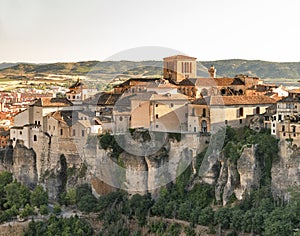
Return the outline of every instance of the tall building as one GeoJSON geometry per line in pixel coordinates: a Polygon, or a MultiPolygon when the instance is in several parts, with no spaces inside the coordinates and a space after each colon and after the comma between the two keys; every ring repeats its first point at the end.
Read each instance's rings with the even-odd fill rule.
{"type": "Polygon", "coordinates": [[[194,78],[198,77],[197,76],[197,71],[196,58],[183,55],[174,55],[176,56],[172,56],[164,58],[164,78],[166,79],[170,79],[176,83],[178,83],[185,79],[194,78]]]}

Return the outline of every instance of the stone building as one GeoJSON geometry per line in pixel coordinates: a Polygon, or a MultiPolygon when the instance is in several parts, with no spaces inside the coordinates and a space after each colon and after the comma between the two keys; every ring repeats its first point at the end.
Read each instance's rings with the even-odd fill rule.
{"type": "Polygon", "coordinates": [[[48,115],[49,113],[57,111],[65,110],[69,110],[69,111],[73,110],[73,104],[68,99],[64,98],[40,98],[29,105],[28,109],[25,110],[17,114],[14,118],[14,126],[10,130],[10,136],[13,142],[13,145],[15,145],[17,140],[22,140],[25,146],[29,148],[33,147],[33,144],[37,141],[39,134],[47,131],[47,127],[44,121],[44,117],[48,115]]]}
{"type": "Polygon", "coordinates": [[[66,93],[66,97],[74,104],[81,104],[83,100],[85,100],[87,99],[96,93],[97,93],[97,89],[95,89],[89,88],[85,85],[78,79],[73,85],[69,87],[69,91],[66,93]]]}
{"type": "Polygon", "coordinates": [[[164,60],[164,78],[167,79],[174,81],[176,84],[181,82],[182,80],[190,78],[196,78],[197,76],[197,69],[196,58],[183,55],[176,55],[174,56],[166,57],[162,60],[164,60]]]}
{"type": "Polygon", "coordinates": [[[272,121],[271,134],[282,140],[289,139],[294,141],[296,145],[300,146],[300,89],[295,89],[290,91],[289,92],[289,96],[284,98],[277,102],[277,107],[276,114],[272,116],[272,121]]]}
{"type": "Polygon", "coordinates": [[[9,144],[10,136],[10,131],[8,130],[2,129],[1,127],[0,132],[0,148],[4,148],[9,144]]]}

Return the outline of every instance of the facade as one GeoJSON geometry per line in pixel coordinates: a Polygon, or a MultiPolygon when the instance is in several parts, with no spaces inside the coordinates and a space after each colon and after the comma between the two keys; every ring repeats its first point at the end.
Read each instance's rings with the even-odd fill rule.
{"type": "Polygon", "coordinates": [[[4,148],[9,144],[10,136],[10,132],[9,130],[1,129],[0,130],[0,148],[4,148]]]}
{"type": "Polygon", "coordinates": [[[247,116],[259,115],[265,113],[267,108],[276,102],[275,100],[265,96],[214,96],[209,100],[210,108],[211,126],[217,127],[224,125],[234,127],[242,127],[246,125],[246,120],[247,116]]]}
{"type": "Polygon", "coordinates": [[[277,102],[277,109],[275,115],[273,115],[272,120],[271,134],[282,140],[288,139],[290,140],[292,139],[296,145],[300,145],[300,107],[300,89],[296,89],[290,91],[288,96],[277,102]]]}
{"type": "Polygon", "coordinates": [[[73,109],[73,104],[68,100],[64,98],[41,98],[30,104],[28,108],[22,112],[18,113],[14,118],[14,126],[10,130],[10,136],[13,142],[13,145],[15,145],[17,140],[22,140],[27,148],[31,148],[35,142],[37,142],[38,133],[42,133],[47,131],[47,123],[43,121],[45,116],[52,112],[65,110],[72,111],[73,109]]]}

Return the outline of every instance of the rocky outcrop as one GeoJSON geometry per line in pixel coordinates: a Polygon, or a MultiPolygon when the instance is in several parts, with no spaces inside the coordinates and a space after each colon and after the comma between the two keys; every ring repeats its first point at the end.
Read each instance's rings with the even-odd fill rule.
{"type": "Polygon", "coordinates": [[[24,145],[17,143],[13,151],[13,158],[12,173],[14,173],[14,177],[19,181],[23,183],[32,189],[36,186],[38,178],[37,174],[36,163],[36,155],[33,149],[29,149],[24,146],[24,145]]]}
{"type": "Polygon", "coordinates": [[[202,182],[215,185],[215,196],[217,201],[222,202],[223,205],[226,205],[230,200],[233,197],[241,201],[245,195],[254,189],[258,187],[261,179],[261,170],[263,163],[261,163],[255,154],[256,147],[254,145],[251,147],[244,147],[243,151],[240,157],[237,161],[237,164],[227,159],[223,152],[213,152],[205,157],[205,158],[199,172],[200,177],[202,182]]]}
{"type": "Polygon", "coordinates": [[[249,193],[254,189],[258,188],[260,184],[261,176],[261,171],[263,163],[260,162],[259,158],[255,155],[256,147],[254,144],[252,147],[250,147],[244,148],[243,152],[237,162],[237,168],[239,179],[239,184],[238,188],[235,189],[235,195],[238,200],[241,200],[245,194],[245,193],[249,193]]]}
{"type": "Polygon", "coordinates": [[[279,159],[273,163],[272,168],[272,189],[273,195],[287,201],[289,200],[290,195],[289,193],[291,188],[300,185],[300,149],[294,144],[289,141],[281,140],[278,145],[279,145],[279,159]]]}
{"type": "MultiPolygon", "coordinates": [[[[114,157],[112,148],[105,150],[98,147],[89,145],[84,148],[84,161],[87,165],[87,176],[88,182],[96,178],[99,184],[92,184],[93,191],[98,194],[103,191],[98,187],[103,185],[100,183],[102,182],[113,187],[111,189],[121,188],[132,194],[137,193],[143,194],[150,193],[155,197],[159,193],[159,188],[175,180],[177,176],[181,174],[190,164],[194,165],[193,160],[199,150],[202,151],[205,146],[205,140],[199,140],[202,138],[189,135],[184,135],[180,141],[173,139],[167,139],[160,149],[150,155],[142,156],[132,154],[125,151],[122,152],[117,159],[114,157]]],[[[131,147],[130,151],[140,147],[131,147]]]]}

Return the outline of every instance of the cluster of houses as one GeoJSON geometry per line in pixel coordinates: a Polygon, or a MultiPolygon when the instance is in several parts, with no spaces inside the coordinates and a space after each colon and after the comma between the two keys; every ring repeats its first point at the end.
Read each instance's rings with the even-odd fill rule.
{"type": "Polygon", "coordinates": [[[31,103],[26,110],[21,112],[15,116],[14,125],[10,130],[10,138],[14,145],[19,141],[29,148],[33,148],[46,137],[56,137],[52,139],[62,143],[67,140],[72,140],[76,143],[84,145],[90,135],[98,135],[108,132],[115,134],[122,134],[131,129],[143,129],[160,132],[181,133],[200,135],[208,135],[216,131],[223,126],[240,127],[250,124],[252,118],[259,117],[263,127],[271,129],[271,133],[279,138],[287,138],[300,139],[300,90],[287,91],[282,87],[270,84],[263,84],[259,78],[242,75],[238,75],[232,78],[226,77],[217,77],[214,65],[209,68],[207,78],[197,78],[196,58],[180,55],[164,58],[163,78],[132,78],[114,87],[112,91],[95,94],[95,90],[88,88],[79,80],[69,88],[65,98],[40,98],[31,103]]]}

